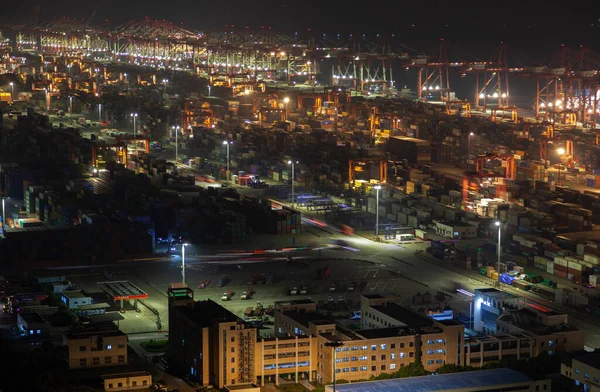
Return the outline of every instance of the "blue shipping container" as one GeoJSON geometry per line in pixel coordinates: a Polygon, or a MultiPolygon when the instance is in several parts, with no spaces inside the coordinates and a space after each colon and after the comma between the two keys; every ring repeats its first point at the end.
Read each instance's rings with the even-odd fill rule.
{"type": "Polygon", "coordinates": [[[504,273],[500,275],[499,280],[501,283],[505,283],[506,284],[511,285],[515,278],[514,276],[511,276],[505,273],[504,273]]]}
{"type": "Polygon", "coordinates": [[[586,185],[589,187],[594,187],[594,188],[596,187],[596,183],[595,179],[588,179],[590,178],[586,179],[586,185]]]}

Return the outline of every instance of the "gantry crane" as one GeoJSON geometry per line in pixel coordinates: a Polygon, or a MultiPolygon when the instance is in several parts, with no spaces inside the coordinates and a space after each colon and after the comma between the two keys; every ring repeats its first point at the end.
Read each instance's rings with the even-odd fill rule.
{"type": "Polygon", "coordinates": [[[368,163],[378,163],[379,167],[379,174],[378,183],[387,183],[387,165],[388,159],[385,157],[366,157],[364,158],[358,158],[349,160],[348,167],[349,183],[355,186],[356,179],[356,175],[357,167],[363,168],[368,163]]]}

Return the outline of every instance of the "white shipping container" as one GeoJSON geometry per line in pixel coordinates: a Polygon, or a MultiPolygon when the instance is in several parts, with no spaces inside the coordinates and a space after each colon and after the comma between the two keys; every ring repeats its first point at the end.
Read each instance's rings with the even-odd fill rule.
{"type": "Polygon", "coordinates": [[[568,264],[568,268],[574,270],[578,271],[582,271],[583,270],[583,266],[580,264],[576,262],[573,262],[569,261],[568,264]]]}
{"type": "Polygon", "coordinates": [[[600,275],[590,275],[589,278],[589,283],[594,287],[598,287],[598,283],[600,283],[600,275]]]}
{"type": "Polygon", "coordinates": [[[554,263],[552,262],[548,262],[546,265],[546,272],[552,274],[554,274],[554,263]]]}
{"type": "Polygon", "coordinates": [[[567,262],[565,258],[561,257],[555,257],[554,262],[556,265],[567,266],[567,262]]]}
{"type": "Polygon", "coordinates": [[[585,254],[584,257],[584,261],[588,262],[594,265],[598,265],[600,261],[600,259],[597,255],[593,254],[585,254]]]}

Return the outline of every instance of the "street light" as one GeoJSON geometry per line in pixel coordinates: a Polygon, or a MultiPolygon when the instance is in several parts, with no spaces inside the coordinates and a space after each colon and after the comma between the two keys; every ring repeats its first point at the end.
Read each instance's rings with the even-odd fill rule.
{"type": "Polygon", "coordinates": [[[336,392],[336,371],[337,349],[344,345],[344,343],[340,341],[336,341],[334,342],[327,342],[323,345],[325,346],[334,348],[333,349],[334,356],[333,367],[333,392],[336,392]]]}
{"type": "Polygon", "coordinates": [[[98,104],[99,121],[100,122],[102,122],[102,104],[98,104]]]}
{"type": "Polygon", "coordinates": [[[182,246],[182,282],[185,286],[185,247],[189,245],[188,243],[183,243],[182,246]]]}
{"type": "Polygon", "coordinates": [[[172,128],[175,132],[175,143],[176,141],[175,150],[175,164],[177,164],[178,154],[178,135],[180,131],[180,126],[172,126],[172,128]]]}
{"type": "Polygon", "coordinates": [[[296,161],[288,160],[287,164],[291,165],[291,197],[292,209],[294,209],[295,205],[294,183],[295,177],[295,164],[297,164],[300,162],[296,161]]]}
{"type": "Polygon", "coordinates": [[[283,100],[285,105],[285,120],[287,121],[288,108],[288,104],[290,100],[289,97],[285,97],[283,100]]]}
{"type": "Polygon", "coordinates": [[[14,84],[15,83],[11,82],[9,84],[11,87],[11,102],[14,98],[14,84]]]}
{"type": "Polygon", "coordinates": [[[470,132],[468,136],[468,156],[470,156],[471,152],[471,137],[475,135],[474,134],[473,132],[470,132]]]}
{"type": "Polygon", "coordinates": [[[5,210],[5,197],[2,197],[2,224],[3,232],[6,227],[5,210]]]}
{"type": "Polygon", "coordinates": [[[206,87],[208,87],[208,95],[210,98],[211,94],[211,86],[210,84],[206,87]]]}
{"type": "Polygon", "coordinates": [[[133,137],[135,140],[136,136],[136,120],[138,116],[138,113],[131,113],[131,115],[130,115],[133,119],[133,137]]]}
{"type": "Polygon", "coordinates": [[[561,157],[566,153],[564,152],[566,152],[564,148],[559,148],[558,147],[557,152],[559,156],[558,174],[557,185],[560,185],[560,171],[562,166],[562,162],[560,158],[561,157]]]}
{"type": "Polygon", "coordinates": [[[381,185],[376,185],[373,187],[376,191],[376,231],[375,229],[376,235],[376,241],[379,241],[379,194],[381,189],[381,185]]]}
{"type": "Polygon", "coordinates": [[[500,274],[501,253],[501,234],[502,226],[500,221],[496,221],[495,224],[498,228],[498,235],[497,254],[497,264],[498,274],[500,274]]]}
{"type": "Polygon", "coordinates": [[[168,79],[163,79],[162,81],[164,84],[164,90],[163,94],[166,95],[167,90],[167,86],[169,81],[168,79]]]}
{"type": "Polygon", "coordinates": [[[227,170],[226,174],[227,178],[227,181],[229,181],[230,163],[230,144],[233,144],[233,141],[228,141],[226,140],[222,142],[224,143],[222,144],[226,146],[226,166],[227,170]]]}
{"type": "Polygon", "coordinates": [[[69,96],[69,114],[72,114],[73,102],[73,97],[71,96],[69,96]]]}

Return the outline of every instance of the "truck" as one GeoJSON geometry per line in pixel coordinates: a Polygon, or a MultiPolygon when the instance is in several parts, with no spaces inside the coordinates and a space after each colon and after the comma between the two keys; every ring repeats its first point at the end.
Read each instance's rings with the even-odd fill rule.
{"type": "Polygon", "coordinates": [[[250,289],[248,289],[241,294],[240,299],[243,300],[247,300],[252,298],[254,293],[254,290],[250,289]]]}
{"type": "Polygon", "coordinates": [[[427,240],[428,238],[427,233],[425,230],[419,229],[415,229],[415,237],[422,240],[427,240]]]}
{"type": "Polygon", "coordinates": [[[221,295],[221,300],[225,301],[229,301],[232,297],[234,293],[232,292],[234,291],[230,290],[227,292],[223,293],[222,297],[221,295]]]}

